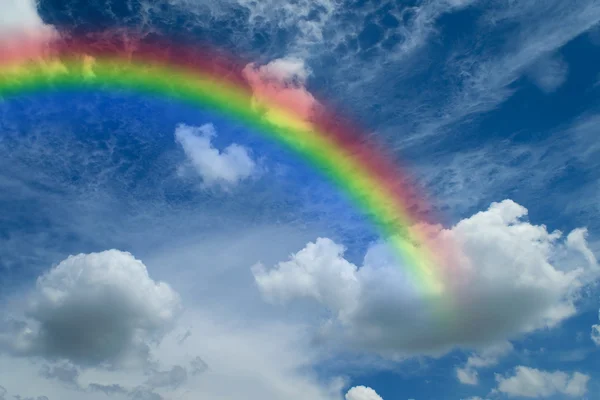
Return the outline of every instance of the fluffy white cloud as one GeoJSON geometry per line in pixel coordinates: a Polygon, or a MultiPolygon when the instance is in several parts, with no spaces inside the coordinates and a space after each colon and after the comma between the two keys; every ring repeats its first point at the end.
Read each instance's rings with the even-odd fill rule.
{"type": "Polygon", "coordinates": [[[371,388],[363,386],[357,386],[352,388],[346,393],[345,398],[347,400],[383,400],[382,397],[377,394],[376,391],[371,388]]]}
{"type": "Polygon", "coordinates": [[[26,313],[26,321],[15,325],[14,329],[6,331],[0,337],[2,346],[14,354],[24,356],[37,355],[52,359],[65,359],[80,365],[122,364],[145,362],[148,356],[148,342],[160,338],[170,326],[177,314],[179,307],[179,295],[166,283],[153,281],[149,276],[145,265],[128,253],[114,250],[70,256],[39,278],[26,313]]]}
{"type": "Polygon", "coordinates": [[[310,297],[324,304],[333,311],[345,312],[352,308],[360,290],[357,274],[357,267],[343,258],[344,247],[326,238],[318,238],[315,243],[310,243],[303,249],[297,253],[288,261],[279,263],[277,268],[269,271],[261,264],[256,264],[252,268],[256,281],[261,290],[270,301],[276,301],[285,302],[296,297],[310,297]]]}
{"type": "Polygon", "coordinates": [[[0,19],[0,34],[4,35],[12,33],[19,33],[17,34],[27,33],[31,31],[38,31],[49,28],[45,25],[38,14],[35,0],[0,0],[0,11],[2,14],[2,19],[0,19]]]}
{"type": "Polygon", "coordinates": [[[185,125],[179,125],[175,132],[175,139],[182,147],[190,163],[197,173],[202,177],[204,185],[208,187],[218,185],[226,187],[237,184],[242,180],[251,177],[256,171],[257,167],[248,149],[243,146],[233,143],[221,151],[213,147],[212,140],[216,135],[215,127],[211,124],[207,124],[199,127],[193,127],[185,125]]]}
{"type": "Polygon", "coordinates": [[[496,379],[498,383],[497,391],[508,394],[510,396],[517,396],[534,398],[549,397],[558,394],[562,394],[573,397],[583,396],[587,390],[587,384],[590,378],[588,375],[577,372],[570,375],[562,371],[548,372],[522,366],[517,366],[512,376],[506,376],[496,375],[496,379]]]}
{"type": "Polygon", "coordinates": [[[243,71],[243,75],[253,90],[253,105],[264,113],[264,117],[272,123],[282,127],[304,128],[313,119],[318,108],[319,103],[305,87],[306,81],[311,71],[306,67],[303,60],[296,58],[284,58],[272,61],[265,65],[248,64],[243,71]],[[289,113],[295,117],[289,118],[289,113]],[[282,115],[281,110],[287,111],[282,115]]]}
{"type": "MultiPolygon", "coordinates": [[[[208,250],[215,249],[215,242],[193,245],[199,251],[180,260],[182,248],[169,248],[164,258],[145,255],[144,259],[153,275],[167,275],[187,305],[174,321],[159,316],[163,309],[176,309],[161,299],[160,284],[149,281],[142,265],[126,253],[111,251],[95,255],[75,256],[76,262],[66,260],[47,274],[42,277],[34,294],[36,301],[55,294],[56,298],[64,297],[63,306],[47,306],[51,316],[58,313],[55,309],[66,310],[68,301],[86,300],[85,292],[92,301],[81,305],[93,315],[84,320],[66,319],[73,331],[83,336],[92,334],[121,338],[121,316],[126,313],[139,330],[129,346],[145,348],[141,355],[148,355],[151,362],[142,365],[130,363],[114,364],[109,368],[88,358],[77,364],[63,361],[44,360],[40,367],[40,357],[48,354],[0,352],[0,370],[8,398],[17,395],[35,398],[44,395],[51,399],[78,400],[83,397],[90,400],[104,400],[108,394],[113,400],[150,399],[171,399],[192,400],[200,398],[238,399],[243,397],[270,400],[283,399],[298,400],[308,398],[319,400],[340,400],[347,383],[340,379],[324,380],[311,370],[321,359],[322,353],[313,348],[305,325],[281,322],[279,317],[272,319],[256,315],[255,306],[265,307],[252,284],[252,277],[247,270],[246,258],[249,254],[259,254],[268,259],[278,259],[282,255],[269,256],[268,251],[258,245],[268,236],[263,229],[262,239],[252,230],[252,242],[243,247],[252,250],[235,252],[239,266],[237,270],[231,265],[231,249],[243,249],[229,240],[223,257],[202,258],[208,250]],[[201,275],[186,275],[185,280],[193,282],[188,292],[177,285],[178,261],[185,265],[186,271],[203,270],[201,275]],[[115,316],[100,327],[98,323],[85,326],[102,305],[115,316]],[[146,307],[156,318],[165,319],[165,327],[175,326],[164,335],[159,335],[164,329],[148,332],[155,325],[139,307],[146,307]],[[237,294],[231,297],[231,307],[217,293],[224,293],[222,284],[237,294]],[[206,281],[215,291],[207,295],[199,281],[206,281]],[[145,303],[140,306],[134,300],[118,301],[119,297],[128,295],[145,303]],[[112,302],[104,296],[95,296],[104,290],[118,299],[112,302]],[[141,340],[147,336],[161,337],[161,341],[141,340]],[[233,273],[223,279],[223,265],[233,273]],[[232,276],[245,279],[242,283],[236,283],[232,276]],[[238,287],[248,288],[249,298],[238,287]],[[108,261],[111,252],[118,263],[108,261]],[[101,328],[102,332],[90,332],[93,328],[101,328]],[[87,303],[98,305],[90,308],[87,303]]],[[[13,322],[10,331],[0,326],[5,345],[17,343],[21,332],[40,323],[32,318],[27,323],[13,322]]],[[[2,304],[1,315],[18,315],[19,297],[14,304],[2,304]]],[[[113,354],[99,343],[90,353],[113,354]]],[[[279,244],[280,235],[274,234],[267,246],[279,244]]],[[[37,339],[38,332],[32,329],[37,339]]]]}
{"type": "Polygon", "coordinates": [[[510,352],[513,348],[509,342],[505,342],[487,348],[477,354],[470,356],[464,366],[456,369],[457,378],[461,383],[466,384],[474,385],[478,383],[478,375],[477,368],[489,367],[498,364],[499,358],[510,352]]]}
{"type": "MultiPolygon", "coordinates": [[[[454,346],[477,347],[499,342],[518,334],[554,326],[575,313],[575,301],[582,287],[596,280],[598,276],[598,264],[587,247],[584,230],[574,230],[563,240],[561,232],[549,232],[544,225],[534,225],[524,220],[528,210],[512,201],[506,200],[468,218],[449,229],[430,227],[432,249],[448,248],[448,243],[457,243],[461,251],[447,256],[446,265],[437,272],[448,287],[449,294],[441,295],[415,290],[414,282],[399,267],[386,244],[373,245],[367,253],[362,267],[358,268],[343,258],[343,248],[328,239],[320,239],[270,270],[259,264],[252,268],[257,285],[267,300],[284,300],[303,297],[316,300],[336,314],[321,332],[325,338],[345,339],[345,343],[385,353],[416,353],[439,354],[454,346]],[[445,303],[453,306],[444,308],[445,303]]],[[[493,358],[479,358],[471,360],[476,365],[490,364],[493,358]]],[[[465,380],[475,380],[465,375],[465,380]]]]}
{"type": "MultiPolygon", "coordinates": [[[[44,23],[37,12],[37,0],[0,0],[0,53],[17,54],[21,57],[26,58],[30,61],[29,68],[37,68],[49,75],[65,72],[65,67],[57,58],[50,57],[51,51],[49,44],[59,36],[53,26],[44,23]]],[[[4,70],[5,74],[11,70],[4,70]]]]}

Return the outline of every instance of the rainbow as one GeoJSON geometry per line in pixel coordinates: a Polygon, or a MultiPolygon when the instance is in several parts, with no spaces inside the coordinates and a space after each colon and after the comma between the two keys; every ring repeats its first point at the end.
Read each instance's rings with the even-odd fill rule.
{"type": "Polygon", "coordinates": [[[50,40],[39,36],[8,40],[0,43],[0,97],[6,99],[16,95],[48,91],[107,90],[124,90],[171,99],[213,111],[245,125],[299,155],[343,191],[374,223],[384,239],[389,241],[420,292],[436,297],[446,290],[440,269],[444,264],[444,252],[430,246],[425,231],[419,227],[416,210],[424,208],[423,198],[395,162],[362,132],[352,124],[322,106],[313,118],[308,121],[298,115],[293,104],[282,105],[265,95],[259,102],[269,110],[269,118],[252,106],[256,93],[240,73],[245,64],[213,49],[195,47],[186,48],[170,43],[146,40],[114,40],[117,36],[101,34],[90,38],[50,40]]]}

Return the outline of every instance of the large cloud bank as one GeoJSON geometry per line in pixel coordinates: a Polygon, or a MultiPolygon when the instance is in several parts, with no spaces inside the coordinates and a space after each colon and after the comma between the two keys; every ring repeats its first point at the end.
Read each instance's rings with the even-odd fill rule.
{"type": "Polygon", "coordinates": [[[587,245],[585,229],[577,229],[564,236],[560,231],[549,232],[545,226],[532,224],[526,220],[527,210],[512,200],[491,204],[489,209],[461,221],[451,229],[433,228],[432,248],[442,248],[451,240],[461,248],[460,255],[448,260],[448,267],[439,273],[452,288],[451,298],[424,297],[404,275],[384,243],[370,247],[360,268],[344,259],[344,247],[326,238],[321,238],[271,269],[257,263],[252,269],[257,284],[266,299],[272,302],[286,302],[303,297],[318,302],[331,311],[332,317],[321,333],[326,337],[341,338],[355,346],[384,353],[412,354],[416,353],[437,354],[455,346],[476,347],[500,342],[517,335],[556,325],[576,312],[575,304],[582,288],[596,280],[599,272],[598,263],[587,245]],[[435,318],[430,316],[432,305],[449,301],[454,304],[435,318]]]}

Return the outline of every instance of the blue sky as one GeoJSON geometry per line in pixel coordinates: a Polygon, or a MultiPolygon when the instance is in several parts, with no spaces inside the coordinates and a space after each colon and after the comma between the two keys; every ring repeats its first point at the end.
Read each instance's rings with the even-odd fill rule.
{"type": "Polygon", "coordinates": [[[461,242],[462,257],[448,258],[454,272],[440,274],[457,292],[452,317],[443,321],[427,317],[434,293],[420,293],[369,221],[332,185],[303,160],[241,125],[214,113],[166,100],[124,93],[93,92],[36,94],[1,100],[0,111],[0,399],[178,399],[217,398],[389,400],[394,399],[438,400],[535,398],[600,400],[598,287],[600,242],[600,5],[594,0],[425,0],[405,1],[279,0],[38,1],[0,0],[0,36],[41,28],[62,37],[91,30],[121,28],[191,44],[207,42],[248,58],[246,76],[250,87],[270,79],[282,92],[302,96],[316,109],[327,103],[362,124],[367,135],[380,142],[423,190],[443,227],[431,227],[434,242],[441,246],[448,237],[461,242]]]}

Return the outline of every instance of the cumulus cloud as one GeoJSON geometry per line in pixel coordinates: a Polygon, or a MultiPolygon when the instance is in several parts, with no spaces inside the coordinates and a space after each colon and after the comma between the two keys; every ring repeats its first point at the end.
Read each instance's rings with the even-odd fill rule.
{"type": "Polygon", "coordinates": [[[557,394],[561,394],[573,397],[583,396],[587,390],[587,384],[590,378],[589,376],[578,372],[570,374],[561,371],[549,372],[522,366],[517,366],[512,376],[506,376],[496,375],[496,380],[498,383],[497,391],[504,393],[510,396],[517,396],[535,398],[549,397],[557,394]]]}
{"type": "Polygon", "coordinates": [[[213,147],[212,140],[216,135],[216,130],[212,124],[206,124],[199,127],[180,125],[176,128],[175,139],[182,147],[190,164],[202,179],[205,186],[210,187],[217,186],[230,187],[251,176],[256,172],[257,168],[255,161],[251,158],[250,151],[245,147],[235,143],[231,144],[221,151],[213,147]]]}
{"type": "MultiPolygon", "coordinates": [[[[554,326],[575,313],[575,303],[582,287],[597,280],[599,268],[594,258],[589,258],[584,230],[574,230],[564,239],[561,232],[549,232],[545,226],[532,224],[525,220],[528,210],[512,201],[506,200],[459,222],[449,230],[430,226],[432,234],[430,246],[435,249],[448,248],[449,243],[456,243],[461,251],[447,256],[445,267],[439,270],[440,277],[448,286],[446,294],[426,293],[415,289],[414,283],[397,263],[387,243],[375,244],[368,250],[361,269],[343,258],[344,248],[329,239],[320,239],[269,270],[259,263],[251,268],[256,282],[266,300],[284,302],[297,298],[313,299],[330,310],[334,315],[321,334],[326,338],[345,339],[346,344],[390,354],[440,354],[455,346],[478,347],[500,342],[516,335],[554,326]]],[[[493,364],[496,355],[473,357],[471,367],[493,364]]],[[[465,380],[474,382],[473,376],[464,375],[465,380]]]]}
{"type": "Polygon", "coordinates": [[[363,386],[352,387],[346,394],[345,397],[346,400],[383,400],[382,397],[377,394],[376,391],[371,388],[363,386]]]}
{"type": "Polygon", "coordinates": [[[260,263],[253,266],[252,270],[259,288],[269,301],[286,302],[296,297],[310,297],[322,303],[334,311],[346,311],[359,295],[359,281],[357,275],[357,267],[343,258],[344,247],[327,238],[319,238],[314,243],[310,243],[303,249],[291,257],[289,261],[279,263],[275,269],[267,270],[265,266],[260,263]]]}
{"type": "MultiPolygon", "coordinates": [[[[5,348],[17,355],[38,355],[53,359],[62,359],[83,365],[116,364],[124,362],[144,362],[148,354],[148,342],[158,338],[167,330],[177,314],[179,307],[179,296],[166,283],[152,281],[145,265],[128,253],[114,250],[70,256],[38,279],[27,313],[27,323],[0,337],[5,348]]],[[[53,369],[47,373],[55,375],[59,372],[53,369]]]]}
{"type": "Polygon", "coordinates": [[[469,357],[464,366],[456,369],[457,379],[464,384],[474,385],[478,383],[478,374],[477,369],[480,368],[493,366],[497,364],[500,358],[505,355],[513,349],[512,344],[505,342],[500,344],[489,347],[480,352],[469,357]]]}
{"type": "Polygon", "coordinates": [[[302,128],[309,127],[308,122],[314,119],[319,103],[305,87],[306,81],[310,74],[310,70],[306,66],[303,60],[296,58],[283,58],[274,60],[265,65],[259,66],[253,63],[247,65],[242,72],[253,91],[253,105],[264,113],[264,117],[272,123],[282,127],[302,128]],[[291,119],[279,112],[279,107],[296,117],[291,119]]]}

